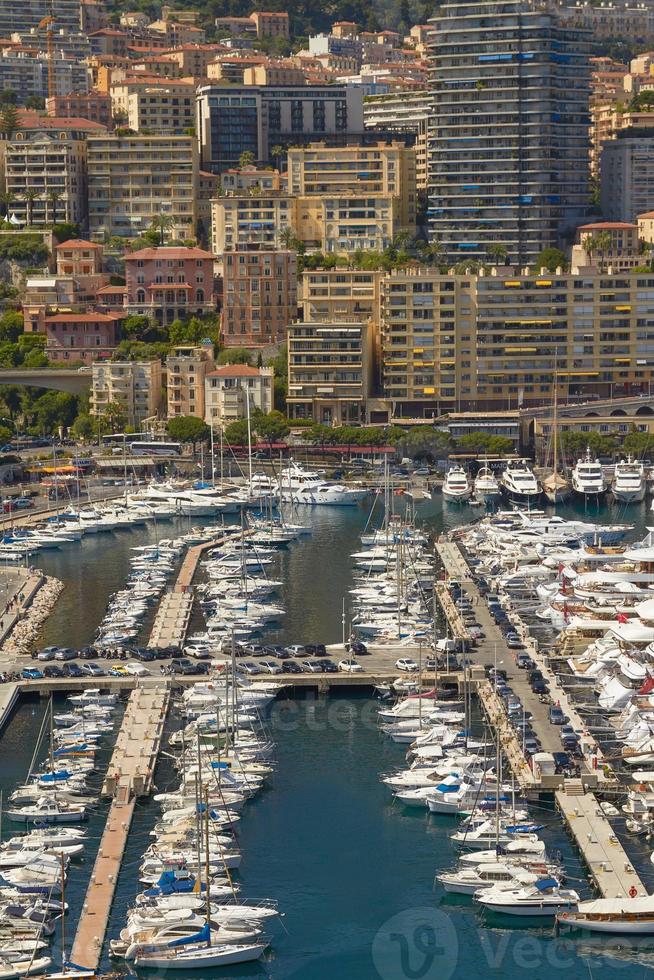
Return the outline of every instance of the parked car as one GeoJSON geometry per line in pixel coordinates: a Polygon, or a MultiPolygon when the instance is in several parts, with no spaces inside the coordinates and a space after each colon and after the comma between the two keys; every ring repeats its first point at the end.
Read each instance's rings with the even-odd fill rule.
{"type": "Polygon", "coordinates": [[[80,668],[83,674],[92,677],[101,677],[105,676],[105,671],[98,663],[92,662],[88,662],[81,665],[80,668]]]}
{"type": "Polygon", "coordinates": [[[395,663],[395,668],[400,671],[407,672],[413,672],[418,671],[419,667],[418,663],[411,658],[400,658],[395,663]]]}
{"type": "Polygon", "coordinates": [[[68,662],[62,668],[62,674],[64,677],[75,678],[82,678],[85,676],[80,665],[74,662],[68,662]]]}
{"type": "Polygon", "coordinates": [[[363,667],[355,660],[349,659],[345,659],[340,661],[338,665],[338,670],[344,672],[352,673],[359,672],[363,672],[363,667]]]}
{"type": "Polygon", "coordinates": [[[36,655],[36,660],[40,662],[47,662],[51,661],[55,659],[56,653],[58,648],[54,647],[50,647],[42,650],[36,655]]]}
{"type": "Polygon", "coordinates": [[[41,670],[36,668],[26,667],[21,672],[21,678],[28,680],[36,680],[43,679],[44,675],[41,670]]]}
{"type": "Polygon", "coordinates": [[[44,668],[43,673],[45,677],[54,679],[64,677],[63,669],[53,664],[49,664],[44,668]]]}
{"type": "Polygon", "coordinates": [[[138,677],[150,675],[150,670],[141,663],[137,661],[132,661],[125,664],[125,670],[129,675],[138,677]]]}
{"type": "Polygon", "coordinates": [[[547,685],[544,680],[535,680],[531,685],[532,693],[539,695],[545,695],[549,693],[549,689],[547,685]]]}
{"type": "Polygon", "coordinates": [[[348,644],[346,644],[346,649],[348,649],[351,654],[355,656],[367,655],[368,651],[367,647],[363,641],[357,640],[353,640],[348,644]]]}
{"type": "Polygon", "coordinates": [[[332,659],[324,658],[319,661],[324,672],[338,672],[338,666],[332,659]]]}
{"type": "Polygon", "coordinates": [[[566,721],[566,717],[559,704],[550,705],[549,712],[549,720],[552,725],[564,725],[566,721]]]}
{"type": "Polygon", "coordinates": [[[296,661],[291,659],[285,661],[282,665],[282,673],[295,674],[300,674],[305,672],[303,667],[296,661]]]}
{"type": "Polygon", "coordinates": [[[73,660],[77,658],[77,651],[70,648],[62,648],[57,651],[54,658],[58,661],[69,661],[73,660]]]}
{"type": "Polygon", "coordinates": [[[259,666],[264,673],[273,674],[278,674],[282,672],[281,665],[277,663],[273,660],[259,660],[259,666]]]}
{"type": "Polygon", "coordinates": [[[109,676],[121,677],[125,677],[130,676],[124,664],[120,663],[113,662],[108,665],[108,672],[109,676]]]}
{"type": "Polygon", "coordinates": [[[237,666],[236,670],[249,676],[257,675],[261,673],[259,665],[251,661],[242,661],[237,666]]]}
{"type": "Polygon", "coordinates": [[[301,662],[306,672],[313,673],[322,673],[322,668],[318,660],[312,659],[308,659],[301,662]]]}

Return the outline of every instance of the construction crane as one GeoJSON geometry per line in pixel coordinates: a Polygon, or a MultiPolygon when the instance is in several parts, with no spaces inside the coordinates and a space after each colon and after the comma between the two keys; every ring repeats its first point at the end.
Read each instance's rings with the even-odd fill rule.
{"type": "Polygon", "coordinates": [[[55,67],[54,54],[54,32],[55,20],[52,9],[52,5],[50,5],[50,14],[40,21],[38,26],[39,30],[46,29],[46,45],[48,64],[48,97],[53,99],[56,95],[55,67]]]}

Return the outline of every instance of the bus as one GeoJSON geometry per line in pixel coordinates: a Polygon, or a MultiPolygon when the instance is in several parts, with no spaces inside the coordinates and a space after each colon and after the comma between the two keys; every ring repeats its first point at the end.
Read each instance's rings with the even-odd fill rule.
{"type": "Polygon", "coordinates": [[[173,442],[153,441],[134,441],[129,444],[129,450],[132,455],[137,456],[149,456],[178,457],[181,453],[181,444],[173,442]]]}

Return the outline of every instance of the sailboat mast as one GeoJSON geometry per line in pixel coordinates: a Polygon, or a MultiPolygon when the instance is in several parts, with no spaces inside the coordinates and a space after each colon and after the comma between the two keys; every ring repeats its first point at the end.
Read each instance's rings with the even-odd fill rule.
{"type": "Polygon", "coordinates": [[[61,901],[62,913],[60,918],[61,926],[61,949],[62,973],[66,973],[66,951],[65,914],[65,859],[63,851],[60,854],[61,889],[61,901]]]}
{"type": "Polygon", "coordinates": [[[207,946],[211,947],[211,910],[210,887],[209,860],[209,790],[205,787],[205,819],[204,823],[205,835],[205,866],[206,888],[206,920],[208,932],[207,939],[207,946]]]}

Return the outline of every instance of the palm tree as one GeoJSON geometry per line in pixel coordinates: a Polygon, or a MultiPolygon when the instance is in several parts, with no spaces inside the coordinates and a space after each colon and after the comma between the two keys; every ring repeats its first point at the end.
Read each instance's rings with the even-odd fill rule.
{"type": "Polygon", "coordinates": [[[422,243],[420,247],[421,258],[424,262],[437,264],[444,254],[444,249],[442,243],[437,239],[422,243]]]}
{"type": "Polygon", "coordinates": [[[272,147],[270,152],[277,169],[281,169],[280,164],[281,158],[285,152],[283,145],[277,144],[272,147]]]}
{"type": "Polygon", "coordinates": [[[15,199],[15,195],[11,191],[7,191],[0,194],[0,202],[4,210],[4,216],[8,218],[9,210],[11,205],[15,199]]]}
{"type": "Polygon", "coordinates": [[[605,254],[610,249],[612,241],[610,233],[605,230],[597,233],[586,238],[583,244],[584,249],[590,259],[596,251],[603,258],[605,254]]]}
{"type": "Polygon", "coordinates": [[[28,226],[32,225],[34,201],[40,198],[40,192],[33,188],[28,188],[23,192],[22,196],[26,203],[26,217],[28,226]]]}
{"type": "Polygon", "coordinates": [[[503,245],[499,243],[494,243],[489,246],[487,250],[489,256],[493,262],[497,265],[505,263],[508,255],[507,248],[503,245]]]}
{"type": "Polygon", "coordinates": [[[174,227],[175,221],[172,215],[162,214],[154,216],[151,224],[151,228],[158,231],[160,236],[160,245],[163,246],[165,241],[165,233],[174,227]]]}
{"type": "Polygon", "coordinates": [[[57,220],[57,205],[60,200],[62,196],[60,192],[55,189],[50,189],[47,194],[47,198],[50,202],[52,207],[52,225],[56,224],[57,220]]]}

